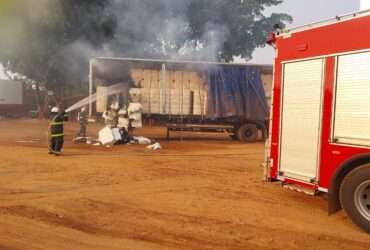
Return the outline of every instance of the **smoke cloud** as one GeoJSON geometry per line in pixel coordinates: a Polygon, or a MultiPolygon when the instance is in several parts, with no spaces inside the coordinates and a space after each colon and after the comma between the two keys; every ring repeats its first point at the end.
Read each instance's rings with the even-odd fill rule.
{"type": "MultiPolygon", "coordinates": [[[[159,0],[160,4],[148,9],[148,1],[145,0],[137,1],[112,0],[106,9],[106,16],[113,16],[117,24],[112,40],[102,45],[98,51],[94,51],[92,54],[104,56],[119,56],[174,59],[201,60],[216,61],[219,57],[218,51],[222,49],[223,44],[227,39],[230,33],[226,27],[210,22],[206,24],[206,29],[200,40],[196,40],[191,37],[189,20],[186,15],[189,1],[167,0],[159,0]],[[128,50],[121,50],[125,48],[128,50]]],[[[89,43],[85,45],[89,48],[89,43]]]]}
{"type": "Polygon", "coordinates": [[[147,1],[132,1],[114,0],[105,8],[105,15],[114,19],[116,24],[112,38],[97,46],[88,41],[81,39],[67,46],[63,52],[65,56],[72,73],[85,72],[88,67],[86,62],[93,57],[124,57],[180,60],[211,61],[217,61],[220,57],[219,52],[230,34],[229,30],[224,26],[215,24],[210,22],[206,24],[204,33],[199,40],[191,39],[189,21],[186,14],[180,15],[176,15],[179,13],[186,13],[187,7],[187,1],[160,0],[162,3],[161,8],[148,8],[147,1]]]}
{"type": "Polygon", "coordinates": [[[85,4],[86,8],[79,12],[80,17],[73,16],[62,5],[70,0],[29,0],[25,1],[17,0],[3,0],[0,4],[0,61],[17,58],[18,68],[24,74],[41,82],[45,81],[52,86],[59,86],[60,82],[73,85],[86,81],[88,77],[88,61],[93,57],[126,57],[183,60],[201,60],[214,61],[218,60],[224,43],[230,34],[229,30],[225,27],[212,22],[206,23],[205,28],[201,35],[197,38],[191,36],[188,14],[189,0],[108,0],[102,5],[97,0],[95,5],[85,4]],[[68,34],[63,33],[69,25],[73,26],[77,35],[71,39],[68,34]],[[98,19],[99,28],[90,24],[98,19]],[[56,42],[50,43],[51,38],[56,39],[56,42]],[[35,67],[28,66],[35,63],[35,67]]]}

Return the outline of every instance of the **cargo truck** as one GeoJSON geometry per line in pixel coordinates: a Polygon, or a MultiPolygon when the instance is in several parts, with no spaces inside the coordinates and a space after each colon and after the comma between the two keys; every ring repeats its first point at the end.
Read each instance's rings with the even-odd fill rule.
{"type": "Polygon", "coordinates": [[[229,133],[231,137],[246,142],[252,142],[260,138],[265,138],[267,134],[267,121],[269,116],[268,99],[265,94],[265,88],[270,88],[272,76],[272,66],[266,65],[255,65],[163,60],[120,58],[95,58],[90,60],[90,116],[95,112],[100,113],[106,110],[109,102],[109,95],[119,93],[119,99],[122,104],[127,104],[129,92],[137,95],[143,107],[144,118],[148,120],[167,124],[167,136],[172,131],[212,132],[224,132],[229,133]],[[96,107],[92,106],[96,99],[96,107]]]}

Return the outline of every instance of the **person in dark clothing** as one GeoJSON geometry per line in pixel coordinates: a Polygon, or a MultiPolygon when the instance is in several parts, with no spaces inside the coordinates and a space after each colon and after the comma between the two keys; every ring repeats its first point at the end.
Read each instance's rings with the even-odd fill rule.
{"type": "Polygon", "coordinates": [[[69,120],[65,112],[60,112],[59,108],[55,107],[53,107],[51,111],[50,132],[49,154],[53,154],[57,156],[59,156],[63,147],[64,141],[64,121],[65,121],[69,120]]]}
{"type": "Polygon", "coordinates": [[[77,133],[77,137],[81,137],[85,138],[86,136],[86,130],[88,122],[88,114],[86,108],[87,107],[83,107],[78,114],[78,119],[80,126],[80,130],[78,134],[77,133]]]}

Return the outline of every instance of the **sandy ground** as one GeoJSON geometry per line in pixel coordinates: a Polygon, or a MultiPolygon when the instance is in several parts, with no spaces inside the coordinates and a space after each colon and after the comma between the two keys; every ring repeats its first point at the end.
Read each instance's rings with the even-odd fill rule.
{"type": "MultiPolygon", "coordinates": [[[[76,124],[68,124],[65,153],[62,157],[49,156],[46,152],[45,135],[47,123],[33,120],[23,121],[2,121],[0,128],[0,249],[326,249],[370,249],[370,236],[362,232],[342,213],[328,217],[326,209],[326,200],[322,197],[313,197],[281,188],[278,183],[262,183],[263,143],[243,144],[229,140],[225,135],[212,136],[187,134],[177,135],[178,140],[166,141],[162,139],[163,150],[155,152],[150,151],[141,145],[119,146],[110,149],[85,145],[76,145],[69,142],[76,130],[76,124]]],[[[165,136],[164,128],[143,129],[136,133],[161,139],[165,136]]]]}

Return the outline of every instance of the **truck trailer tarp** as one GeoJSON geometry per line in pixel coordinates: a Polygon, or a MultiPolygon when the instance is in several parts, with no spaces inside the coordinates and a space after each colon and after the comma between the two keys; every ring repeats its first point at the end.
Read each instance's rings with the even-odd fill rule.
{"type": "Polygon", "coordinates": [[[207,117],[212,118],[241,117],[250,120],[265,120],[269,114],[266,98],[260,75],[260,70],[258,67],[250,66],[219,66],[208,70],[208,77],[207,81],[208,89],[207,117]]]}

